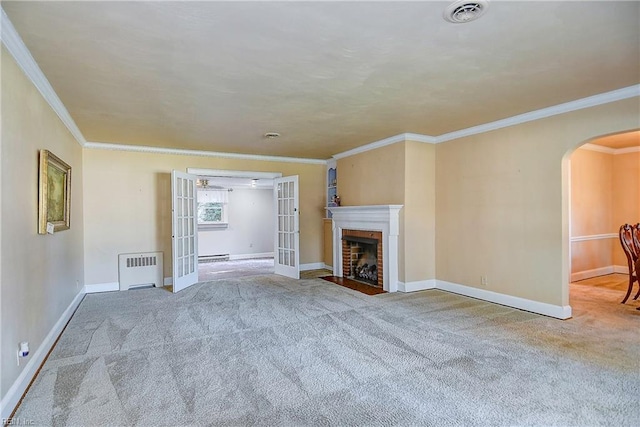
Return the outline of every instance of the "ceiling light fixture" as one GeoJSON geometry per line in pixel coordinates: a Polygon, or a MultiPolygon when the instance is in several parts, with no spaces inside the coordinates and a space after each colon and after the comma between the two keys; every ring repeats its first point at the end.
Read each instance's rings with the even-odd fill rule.
{"type": "Polygon", "coordinates": [[[268,132],[264,134],[264,137],[267,139],[274,139],[279,137],[280,135],[279,133],[275,132],[268,132]]]}
{"type": "Polygon", "coordinates": [[[479,18],[486,12],[489,6],[488,0],[478,0],[474,1],[464,0],[458,0],[448,6],[445,10],[443,14],[444,19],[452,23],[465,23],[470,22],[479,18]]]}

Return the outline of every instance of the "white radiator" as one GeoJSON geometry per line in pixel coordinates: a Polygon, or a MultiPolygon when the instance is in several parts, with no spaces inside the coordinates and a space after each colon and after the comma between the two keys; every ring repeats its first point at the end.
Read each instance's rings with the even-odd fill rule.
{"type": "Polygon", "coordinates": [[[153,284],[157,287],[162,287],[164,282],[163,275],[163,252],[150,252],[148,253],[139,253],[119,254],[118,258],[119,262],[119,289],[122,291],[127,290],[132,286],[153,284]]]}

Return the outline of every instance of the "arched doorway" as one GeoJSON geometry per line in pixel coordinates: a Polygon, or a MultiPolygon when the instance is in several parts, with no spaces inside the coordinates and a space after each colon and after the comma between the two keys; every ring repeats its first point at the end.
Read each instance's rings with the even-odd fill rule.
{"type": "Polygon", "coordinates": [[[628,275],[626,259],[619,244],[617,231],[621,224],[640,222],[640,131],[635,130],[596,137],[582,143],[568,151],[563,158],[562,167],[563,191],[563,258],[564,286],[563,293],[574,309],[576,304],[592,309],[608,303],[610,310],[634,309],[639,303],[629,300],[626,307],[617,307],[627,291],[628,275]]]}

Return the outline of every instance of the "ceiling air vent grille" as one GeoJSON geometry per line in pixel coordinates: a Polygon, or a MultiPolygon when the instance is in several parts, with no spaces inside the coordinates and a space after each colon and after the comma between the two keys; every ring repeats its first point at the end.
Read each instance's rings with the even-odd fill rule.
{"type": "Polygon", "coordinates": [[[488,1],[484,0],[471,1],[467,0],[459,0],[449,5],[444,12],[444,19],[453,23],[466,23],[477,19],[483,15],[488,9],[488,1]]]}

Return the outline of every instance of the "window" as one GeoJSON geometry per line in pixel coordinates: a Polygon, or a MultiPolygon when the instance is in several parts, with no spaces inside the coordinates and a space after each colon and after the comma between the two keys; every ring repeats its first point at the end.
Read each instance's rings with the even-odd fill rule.
{"type": "Polygon", "coordinates": [[[198,223],[199,228],[224,228],[228,226],[227,212],[228,202],[228,190],[218,190],[204,189],[198,191],[197,197],[198,199],[197,209],[198,223]]]}
{"type": "Polygon", "coordinates": [[[222,222],[224,208],[222,203],[213,203],[210,202],[206,203],[198,203],[198,221],[200,224],[209,223],[218,223],[222,222]]]}

